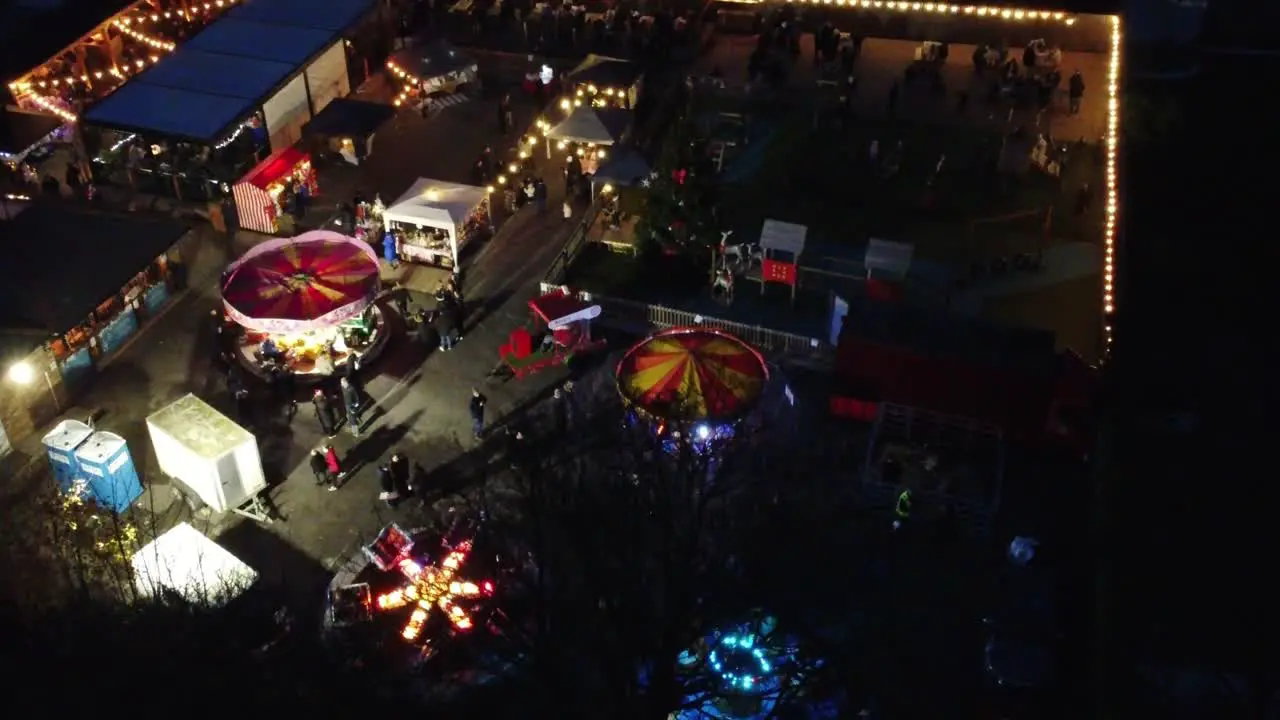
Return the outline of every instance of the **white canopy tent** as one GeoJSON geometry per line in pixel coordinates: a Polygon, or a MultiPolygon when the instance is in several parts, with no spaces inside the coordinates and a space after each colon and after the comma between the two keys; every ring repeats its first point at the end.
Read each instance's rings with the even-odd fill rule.
{"type": "Polygon", "coordinates": [[[914,248],[913,244],[887,241],[878,239],[870,239],[864,260],[864,265],[869,279],[878,274],[886,275],[890,278],[899,281],[905,279],[910,269],[913,257],[914,248]]]}
{"type": "Polygon", "coordinates": [[[445,260],[454,268],[458,268],[460,250],[468,239],[463,232],[466,222],[477,213],[483,213],[487,222],[489,194],[486,188],[420,178],[399,198],[383,211],[383,221],[389,229],[393,223],[402,227],[439,229],[448,233],[449,241],[447,251],[402,242],[402,253],[406,258],[436,263],[445,260]]]}
{"type": "Polygon", "coordinates": [[[138,589],[143,595],[155,597],[166,591],[174,593],[190,603],[209,606],[221,606],[247,591],[257,580],[260,574],[187,523],[181,523],[163,534],[137,552],[131,560],[138,589]]]}
{"type": "Polygon", "coordinates": [[[553,141],[581,143],[608,146],[613,145],[624,139],[632,124],[633,114],[627,110],[594,108],[582,106],[576,108],[567,118],[547,131],[547,157],[551,157],[553,141]]]}

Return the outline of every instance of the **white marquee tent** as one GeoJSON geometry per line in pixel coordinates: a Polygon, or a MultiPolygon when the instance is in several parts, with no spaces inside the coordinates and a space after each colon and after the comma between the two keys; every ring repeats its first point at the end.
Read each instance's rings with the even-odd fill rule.
{"type": "Polygon", "coordinates": [[[180,523],[145,546],[134,555],[132,563],[139,592],[149,596],[158,596],[166,591],[174,593],[190,603],[204,605],[221,605],[244,593],[257,581],[259,574],[228,551],[187,523],[180,523]]]}
{"type": "Polygon", "coordinates": [[[468,218],[480,208],[487,214],[489,195],[485,188],[423,178],[419,178],[407,191],[384,211],[383,220],[389,227],[393,224],[418,228],[433,228],[446,231],[449,235],[453,267],[459,267],[459,252],[466,240],[461,231],[468,218]]]}
{"type": "Polygon", "coordinates": [[[550,129],[546,134],[548,159],[551,157],[552,140],[600,145],[613,145],[621,141],[630,129],[633,119],[633,113],[627,110],[581,106],[576,108],[567,118],[550,129]]]}

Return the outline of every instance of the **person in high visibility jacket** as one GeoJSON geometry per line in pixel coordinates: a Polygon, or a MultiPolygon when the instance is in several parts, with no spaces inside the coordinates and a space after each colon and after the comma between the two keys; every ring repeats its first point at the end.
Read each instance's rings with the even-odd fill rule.
{"type": "Polygon", "coordinates": [[[912,508],[912,493],[909,488],[903,490],[898,497],[894,508],[895,518],[893,525],[895,530],[902,526],[900,525],[909,518],[912,508]]]}

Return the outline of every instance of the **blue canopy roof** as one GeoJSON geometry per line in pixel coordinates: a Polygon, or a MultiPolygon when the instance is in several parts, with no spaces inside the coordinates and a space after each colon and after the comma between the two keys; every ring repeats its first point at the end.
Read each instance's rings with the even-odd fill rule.
{"type": "Polygon", "coordinates": [[[310,28],[332,32],[343,32],[368,12],[373,0],[325,0],[321,3],[314,0],[243,0],[239,5],[228,12],[226,16],[231,19],[255,21],[273,24],[310,28]]]}
{"type": "Polygon", "coordinates": [[[209,53],[184,48],[178,50],[150,69],[140,81],[149,85],[252,100],[264,98],[277,86],[283,83],[296,69],[295,65],[232,55],[209,53]]]}
{"type": "Polygon", "coordinates": [[[87,123],[133,132],[153,132],[205,142],[214,141],[225,128],[252,111],[255,102],[243,99],[163,87],[135,81],[127,83],[89,111],[84,118],[87,123]]]}
{"type": "Polygon", "coordinates": [[[313,57],[335,40],[331,32],[302,27],[293,27],[227,18],[214,23],[182,46],[184,50],[189,49],[286,63],[298,65],[313,57]]]}
{"type": "Polygon", "coordinates": [[[246,0],[186,43],[84,113],[84,123],[132,132],[157,133],[204,143],[217,142],[330,45],[371,9],[374,0],[246,0]]]}

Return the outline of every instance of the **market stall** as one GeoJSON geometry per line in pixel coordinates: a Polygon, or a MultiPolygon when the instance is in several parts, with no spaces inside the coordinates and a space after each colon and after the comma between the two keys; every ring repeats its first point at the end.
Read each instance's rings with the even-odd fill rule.
{"type": "Polygon", "coordinates": [[[138,551],[131,560],[138,591],[147,596],[159,597],[171,593],[192,604],[210,606],[221,606],[241,595],[257,581],[259,574],[229,552],[184,521],[175,526],[138,551]]]}
{"type": "Polygon", "coordinates": [[[316,173],[312,167],[310,155],[298,149],[290,147],[272,154],[249,171],[232,189],[241,228],[274,235],[284,229],[280,219],[288,212],[299,214],[305,209],[307,201],[318,193],[316,173]]]}
{"type": "Polygon", "coordinates": [[[392,106],[347,98],[338,98],[333,100],[304,127],[303,133],[314,142],[321,144],[330,152],[340,155],[345,161],[353,165],[358,165],[372,153],[376,132],[396,114],[392,106]]]}
{"type": "Polygon", "coordinates": [[[354,357],[363,357],[378,351],[385,342],[383,315],[373,302],[381,286],[378,259],[367,244],[331,231],[317,230],[293,238],[272,240],[258,244],[226,269],[222,284],[222,298],[226,315],[245,330],[239,342],[240,360],[257,373],[265,373],[279,367],[295,374],[320,377],[330,375],[354,357]]]}
{"type": "Polygon", "coordinates": [[[578,107],[565,120],[545,130],[547,157],[551,159],[553,149],[564,151],[573,151],[583,158],[584,172],[593,173],[599,163],[607,158],[607,153],[600,146],[613,146],[626,138],[633,123],[633,114],[627,110],[578,107]],[[579,147],[570,148],[571,144],[579,147]]]}
{"type": "Polygon", "coordinates": [[[420,178],[409,190],[383,212],[384,226],[395,238],[398,257],[407,260],[437,265],[448,268],[459,268],[461,250],[472,240],[489,231],[491,222],[488,191],[484,188],[420,178]]]}
{"type": "Polygon", "coordinates": [[[643,72],[639,66],[627,60],[600,55],[590,54],[566,77],[573,97],[570,102],[604,108],[610,107],[628,109],[634,109],[637,105],[643,85],[643,72]]]}
{"type": "Polygon", "coordinates": [[[401,90],[394,102],[396,106],[407,105],[417,107],[435,95],[451,95],[467,88],[475,87],[479,81],[477,62],[473,57],[444,41],[438,40],[425,45],[400,50],[387,61],[387,69],[402,82],[401,90]]]}

